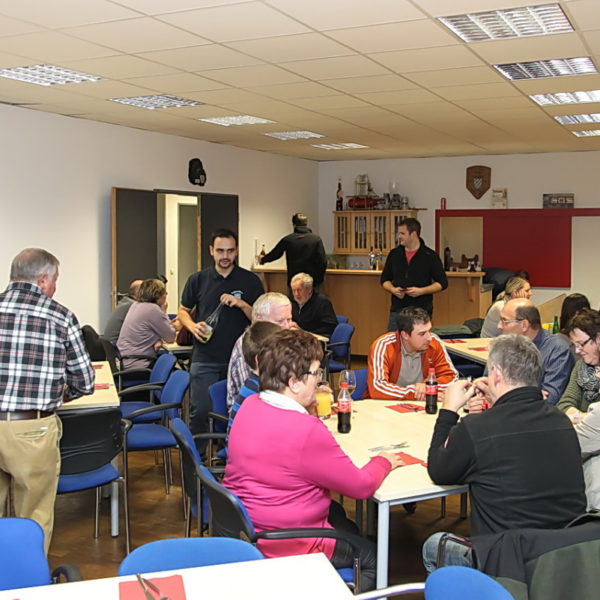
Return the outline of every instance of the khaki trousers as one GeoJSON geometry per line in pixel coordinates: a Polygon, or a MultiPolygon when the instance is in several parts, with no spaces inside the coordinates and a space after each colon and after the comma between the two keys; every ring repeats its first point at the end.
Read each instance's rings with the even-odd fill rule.
{"type": "Polygon", "coordinates": [[[54,508],[60,465],[60,455],[59,444],[62,433],[62,424],[58,416],[52,415],[46,418],[12,421],[0,420],[0,518],[4,515],[8,493],[12,485],[12,496],[15,516],[34,520],[44,529],[44,538],[45,550],[47,554],[51,539],[54,519],[54,508]]]}

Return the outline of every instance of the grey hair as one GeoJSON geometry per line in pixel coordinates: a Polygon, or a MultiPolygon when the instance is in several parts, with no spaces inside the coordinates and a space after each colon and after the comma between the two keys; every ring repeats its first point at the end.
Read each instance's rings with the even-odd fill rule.
{"type": "Polygon", "coordinates": [[[35,282],[40,277],[45,275],[52,278],[56,275],[60,263],[56,257],[45,250],[38,248],[26,248],[19,253],[13,260],[11,264],[10,277],[10,281],[20,281],[35,282]]]}
{"type": "Polygon", "coordinates": [[[312,276],[306,273],[298,273],[294,275],[290,281],[290,286],[296,282],[300,282],[303,286],[312,288],[314,284],[314,281],[312,276]]]}
{"type": "Polygon", "coordinates": [[[272,308],[276,306],[291,306],[291,303],[288,297],[281,293],[277,292],[268,292],[261,295],[254,303],[252,307],[252,322],[259,320],[268,320],[272,308]]]}
{"type": "Polygon", "coordinates": [[[541,354],[530,339],[522,335],[510,334],[497,337],[490,342],[489,349],[488,368],[495,366],[501,371],[506,382],[510,385],[520,387],[529,386],[538,387],[541,373],[541,354]]]}

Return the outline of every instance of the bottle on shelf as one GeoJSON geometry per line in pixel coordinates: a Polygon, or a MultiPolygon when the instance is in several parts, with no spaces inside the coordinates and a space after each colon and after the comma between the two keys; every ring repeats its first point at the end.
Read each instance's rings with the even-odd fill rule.
{"type": "Polygon", "coordinates": [[[261,265],[262,263],[262,261],[266,255],[266,251],[264,243],[258,256],[258,264],[261,265]]]}
{"type": "Polygon", "coordinates": [[[344,194],[342,188],[341,178],[338,178],[338,182],[336,194],[336,211],[340,211],[343,210],[343,202],[344,194]]]}
{"type": "Polygon", "coordinates": [[[437,412],[438,384],[435,369],[431,367],[428,372],[426,384],[425,410],[427,414],[436,414],[437,412]]]}
{"type": "Polygon", "coordinates": [[[555,334],[559,332],[560,331],[559,320],[558,316],[556,315],[555,315],[552,329],[552,333],[555,334]]]}
{"type": "Polygon", "coordinates": [[[343,434],[351,432],[352,399],[350,394],[349,385],[345,382],[340,382],[340,390],[337,403],[338,428],[338,432],[343,434]]]}
{"type": "Polygon", "coordinates": [[[377,256],[375,252],[374,251],[373,246],[371,246],[369,254],[369,263],[372,270],[376,270],[377,266],[377,256]]]}
{"type": "Polygon", "coordinates": [[[220,315],[224,305],[221,301],[216,308],[205,320],[206,325],[205,334],[204,338],[199,342],[206,343],[210,340],[219,321],[220,315]]]}

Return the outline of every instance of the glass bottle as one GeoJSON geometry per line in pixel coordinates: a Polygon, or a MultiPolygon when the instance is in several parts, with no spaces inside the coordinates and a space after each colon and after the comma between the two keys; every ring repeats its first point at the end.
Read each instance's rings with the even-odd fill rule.
{"type": "Polygon", "coordinates": [[[220,315],[222,310],[225,305],[221,301],[216,308],[205,320],[205,331],[203,339],[200,340],[201,343],[206,343],[210,340],[219,321],[220,315]]]}
{"type": "Polygon", "coordinates": [[[435,369],[431,367],[428,372],[426,384],[425,410],[427,414],[437,414],[437,408],[438,386],[435,369]]]}
{"type": "Polygon", "coordinates": [[[555,314],[553,324],[552,333],[555,334],[559,332],[560,331],[559,320],[558,316],[556,315],[555,314]]]}
{"type": "Polygon", "coordinates": [[[341,382],[337,405],[338,427],[338,432],[344,434],[350,432],[351,428],[352,400],[350,393],[348,384],[345,382],[341,382]]]}

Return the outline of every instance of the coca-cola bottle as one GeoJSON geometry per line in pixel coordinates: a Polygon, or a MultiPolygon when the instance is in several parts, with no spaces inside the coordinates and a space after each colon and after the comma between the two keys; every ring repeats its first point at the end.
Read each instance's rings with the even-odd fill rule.
{"type": "Polygon", "coordinates": [[[352,399],[350,393],[348,384],[345,382],[340,382],[340,390],[337,403],[338,427],[338,433],[349,433],[351,429],[352,399]]]}
{"type": "Polygon", "coordinates": [[[429,414],[437,414],[437,405],[438,387],[435,369],[433,367],[429,369],[426,381],[425,412],[429,414]]]}

